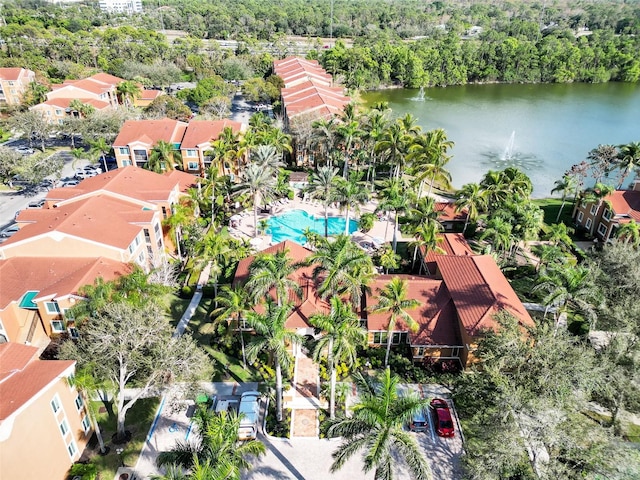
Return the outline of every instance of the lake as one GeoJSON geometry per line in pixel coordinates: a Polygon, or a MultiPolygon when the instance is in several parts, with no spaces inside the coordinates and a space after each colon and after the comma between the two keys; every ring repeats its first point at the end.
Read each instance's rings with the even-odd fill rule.
{"type": "Polygon", "coordinates": [[[586,159],[588,152],[600,144],[618,144],[640,141],[640,84],[607,83],[606,84],[472,85],[425,89],[423,100],[418,90],[401,89],[367,92],[362,97],[366,104],[387,100],[395,118],[412,113],[424,130],[443,128],[455,144],[448,167],[455,187],[471,182],[478,182],[487,171],[513,166],[520,168],[532,179],[535,197],[549,196],[554,183],[573,165],[586,159]]]}

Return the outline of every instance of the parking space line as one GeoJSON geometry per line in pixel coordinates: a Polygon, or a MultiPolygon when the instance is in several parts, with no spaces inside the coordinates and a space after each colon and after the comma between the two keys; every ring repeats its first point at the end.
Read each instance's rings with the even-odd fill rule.
{"type": "Polygon", "coordinates": [[[430,407],[427,407],[427,416],[430,428],[429,429],[431,435],[432,441],[436,442],[435,441],[435,434],[434,436],[435,427],[433,424],[432,414],[431,409],[430,407]]]}

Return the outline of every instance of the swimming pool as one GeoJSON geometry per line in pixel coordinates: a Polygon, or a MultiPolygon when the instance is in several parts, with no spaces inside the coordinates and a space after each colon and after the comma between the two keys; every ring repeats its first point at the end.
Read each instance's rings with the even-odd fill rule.
{"type": "MultiPolygon", "coordinates": [[[[303,233],[307,227],[324,236],[324,219],[323,215],[314,216],[302,210],[293,210],[282,214],[271,217],[268,221],[268,226],[266,233],[272,236],[272,242],[280,242],[286,240],[292,240],[302,245],[306,243],[303,233]]],[[[328,231],[329,235],[336,235],[344,233],[345,229],[345,217],[328,217],[328,231]]],[[[349,233],[355,232],[358,228],[358,222],[353,219],[349,219],[349,233]]]]}

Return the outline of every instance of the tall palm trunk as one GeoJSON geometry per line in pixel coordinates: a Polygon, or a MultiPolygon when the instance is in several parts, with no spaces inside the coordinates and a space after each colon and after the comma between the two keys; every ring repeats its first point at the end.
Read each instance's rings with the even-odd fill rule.
{"type": "Polygon", "coordinates": [[[393,245],[393,251],[395,255],[397,248],[397,242],[398,222],[398,212],[396,209],[394,219],[393,245]]]}
{"type": "Polygon", "coordinates": [[[388,335],[387,342],[385,357],[385,367],[389,366],[388,365],[389,358],[392,342],[392,328],[395,322],[390,321],[389,326],[387,332],[388,335]]]}
{"type": "Polygon", "coordinates": [[[350,212],[349,205],[348,203],[346,207],[345,222],[345,230],[344,234],[348,236],[349,234],[349,216],[350,212]]]}
{"type": "Polygon", "coordinates": [[[326,200],[325,199],[324,210],[324,220],[325,234],[325,238],[328,238],[328,204],[326,200]]]}
{"type": "Polygon", "coordinates": [[[257,209],[257,195],[254,195],[253,207],[254,225],[254,237],[255,239],[258,235],[258,230],[257,209]]]}
{"type": "Polygon", "coordinates": [[[334,362],[333,347],[333,339],[330,339],[328,347],[328,356],[327,360],[328,366],[330,373],[330,406],[329,404],[330,412],[330,418],[333,419],[335,418],[335,398],[336,378],[336,374],[334,362]]]}
{"type": "Polygon", "coordinates": [[[278,422],[282,422],[283,418],[283,405],[282,407],[283,398],[282,375],[280,363],[276,361],[275,369],[276,371],[276,417],[278,422]]]}
{"type": "Polygon", "coordinates": [[[240,315],[238,317],[238,325],[240,336],[241,344],[241,348],[243,363],[243,369],[247,370],[246,369],[246,358],[245,347],[243,331],[242,324],[243,322],[240,315]]]}
{"type": "Polygon", "coordinates": [[[470,215],[468,211],[465,220],[465,222],[462,234],[464,235],[468,226],[470,218],[470,215]]]}
{"type": "Polygon", "coordinates": [[[92,426],[96,435],[98,442],[101,455],[106,453],[106,449],[99,424],[94,414],[91,409],[90,400],[85,390],[80,389],[83,401],[92,426]]]}
{"type": "Polygon", "coordinates": [[[565,206],[566,201],[565,197],[563,197],[561,206],[558,213],[556,220],[556,223],[558,223],[560,218],[562,214],[562,212],[565,206]]]}

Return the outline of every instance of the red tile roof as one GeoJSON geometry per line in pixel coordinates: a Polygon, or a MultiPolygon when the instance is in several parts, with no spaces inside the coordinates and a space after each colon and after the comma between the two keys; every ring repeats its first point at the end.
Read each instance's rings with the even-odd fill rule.
{"type": "Polygon", "coordinates": [[[431,250],[427,253],[426,258],[424,254],[425,249],[422,245],[420,248],[420,254],[424,257],[430,274],[434,273],[436,269],[436,259],[441,255],[473,255],[474,253],[469,246],[462,233],[445,233],[445,234],[437,234],[438,242],[437,246],[444,251],[444,253],[431,250]]]}
{"type": "Polygon", "coordinates": [[[628,216],[628,218],[624,218],[617,219],[622,223],[628,222],[633,218],[636,222],[640,222],[640,191],[634,190],[616,190],[604,199],[611,203],[612,209],[616,216],[628,216]]]}
{"type": "Polygon", "coordinates": [[[483,330],[488,329],[495,330],[498,326],[492,316],[504,309],[515,316],[520,321],[521,325],[534,326],[534,322],[524,307],[511,286],[491,256],[485,255],[454,256],[450,255],[441,255],[436,258],[437,267],[452,298],[462,325],[469,335],[473,337],[481,334],[483,330]]]}
{"type": "Polygon", "coordinates": [[[33,257],[14,257],[4,260],[0,260],[0,310],[4,309],[12,302],[18,302],[27,291],[35,291],[39,292],[35,300],[48,297],[61,298],[71,295],[76,295],[80,287],[93,283],[98,277],[108,282],[132,272],[132,267],[128,264],[101,257],[97,258],[33,257]]]}
{"type": "Polygon", "coordinates": [[[85,79],[68,81],[62,83],[64,84],[54,90],[58,90],[69,87],[75,87],[75,88],[90,92],[97,95],[110,91],[114,86],[98,81],[96,81],[90,78],[85,79]]]}
{"type": "Polygon", "coordinates": [[[87,98],[88,99],[78,98],[53,98],[55,99],[48,100],[37,105],[35,107],[39,105],[45,105],[56,106],[62,108],[67,109],[74,100],[78,100],[84,104],[93,106],[96,110],[100,110],[110,108],[110,104],[106,102],[95,99],[87,98]]]}
{"type": "Polygon", "coordinates": [[[143,101],[153,100],[165,93],[161,90],[160,90],[143,89],[139,98],[139,100],[145,100],[143,101]]]}
{"type": "MultiPolygon", "coordinates": [[[[29,209],[21,212],[18,218],[19,223],[27,223],[20,230],[1,245],[0,249],[6,249],[18,244],[33,241],[38,238],[50,236],[54,232],[59,235],[87,240],[119,249],[126,249],[140,232],[143,227],[138,224],[143,223],[151,223],[155,211],[149,210],[143,210],[140,205],[130,202],[105,196],[93,196],[86,199],[60,206],[54,209],[29,209]]],[[[50,256],[51,252],[39,252],[33,251],[35,257],[38,252],[43,256],[50,256]]],[[[83,253],[77,252],[78,256],[83,253]]]]}
{"type": "MultiPolygon", "coordinates": [[[[451,297],[442,281],[433,278],[408,275],[380,275],[374,279],[366,296],[367,312],[367,326],[370,331],[386,331],[388,327],[389,315],[385,313],[369,313],[378,303],[378,296],[392,278],[397,277],[406,282],[407,288],[407,298],[417,300],[420,304],[415,308],[406,311],[419,325],[418,331],[409,333],[411,345],[418,345],[425,346],[429,345],[458,346],[462,345],[458,331],[456,314],[451,297]]],[[[398,321],[393,331],[409,331],[408,326],[402,321],[398,321]]]]}
{"type": "Polygon", "coordinates": [[[0,68],[0,79],[7,81],[17,81],[20,77],[22,73],[27,70],[20,68],[8,67],[0,68]]]}
{"type": "Polygon", "coordinates": [[[72,199],[76,200],[99,194],[126,199],[134,199],[153,204],[161,202],[169,202],[175,189],[179,185],[179,191],[183,191],[194,183],[195,179],[192,175],[183,172],[175,171],[163,175],[133,166],[129,166],[120,168],[83,180],[75,188],[58,188],[50,190],[46,197],[47,201],[69,203],[63,201],[72,199]]]}
{"type": "Polygon", "coordinates": [[[114,86],[116,86],[125,81],[124,79],[102,72],[94,75],[88,78],[96,81],[114,86]]]}
{"type": "Polygon", "coordinates": [[[230,127],[234,133],[238,133],[242,131],[243,127],[243,123],[225,119],[223,120],[208,121],[204,120],[194,120],[189,123],[186,129],[185,134],[182,140],[181,148],[194,148],[212,141],[218,139],[225,128],[230,127]]]}
{"type": "MultiPolygon", "coordinates": [[[[326,301],[318,297],[313,277],[313,266],[300,267],[289,277],[298,283],[302,292],[302,296],[298,297],[293,290],[289,290],[287,301],[293,305],[292,310],[284,326],[292,329],[309,327],[308,320],[312,315],[319,313],[326,313],[330,312],[330,307],[326,301]]],[[[264,250],[259,254],[274,254],[286,250],[293,262],[301,262],[311,255],[311,251],[292,241],[286,240],[264,250]]],[[[241,285],[249,279],[249,268],[256,256],[252,256],[244,259],[239,262],[234,279],[234,285],[241,285]]],[[[264,313],[265,309],[264,304],[260,304],[255,307],[256,312],[264,313]]],[[[275,290],[271,289],[270,294],[271,298],[275,298],[275,290]]]]}
{"type": "Polygon", "coordinates": [[[0,344],[0,400],[0,422],[8,418],[35,396],[44,391],[46,387],[72,369],[75,363],[74,361],[53,360],[42,361],[33,358],[37,351],[36,347],[10,343],[0,344]]]}
{"type": "Polygon", "coordinates": [[[114,148],[127,146],[133,143],[139,142],[151,147],[158,143],[160,140],[171,143],[181,143],[183,137],[187,127],[187,123],[171,119],[166,118],[157,120],[127,120],[122,127],[118,135],[113,144],[114,148]]]}
{"type": "Polygon", "coordinates": [[[455,204],[451,202],[435,202],[435,210],[440,212],[439,221],[457,221],[464,222],[466,219],[466,208],[458,212],[456,209],[455,204]]]}

